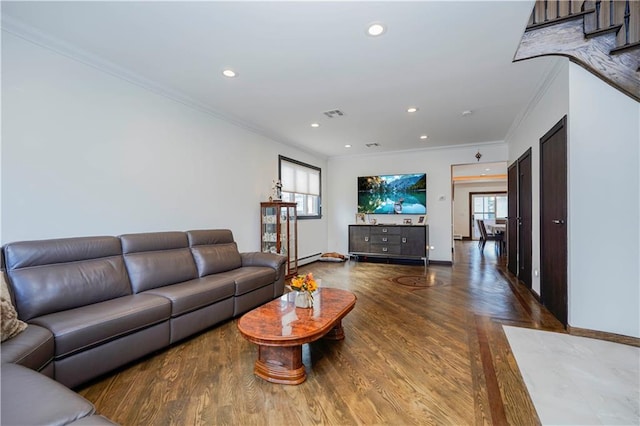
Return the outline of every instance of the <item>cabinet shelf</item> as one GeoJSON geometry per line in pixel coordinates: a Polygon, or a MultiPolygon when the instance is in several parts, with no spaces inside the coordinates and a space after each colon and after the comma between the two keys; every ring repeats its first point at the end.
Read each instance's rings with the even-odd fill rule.
{"type": "Polygon", "coordinates": [[[297,223],[296,202],[261,202],[261,251],[279,254],[287,257],[285,275],[287,279],[297,274],[298,265],[297,262],[298,255],[297,248],[297,223]]]}

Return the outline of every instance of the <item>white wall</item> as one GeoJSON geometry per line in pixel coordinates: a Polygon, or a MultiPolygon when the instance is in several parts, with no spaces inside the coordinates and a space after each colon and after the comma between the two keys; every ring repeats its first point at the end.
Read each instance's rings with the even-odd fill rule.
{"type": "MultiPolygon", "coordinates": [[[[568,295],[568,322],[570,326],[631,336],[640,338],[640,231],[639,227],[640,209],[640,105],[575,64],[565,59],[549,83],[544,87],[524,118],[507,138],[510,165],[528,148],[532,147],[533,237],[533,271],[540,269],[539,183],[539,139],[567,113],[568,119],[568,295]]],[[[534,275],[532,279],[534,292],[540,293],[540,278],[534,275]]]]}
{"type": "MultiPolygon", "coordinates": [[[[355,215],[357,211],[357,177],[380,174],[411,173],[427,172],[427,222],[430,227],[430,245],[434,247],[430,254],[430,259],[440,261],[452,261],[452,208],[451,165],[467,163],[476,159],[474,157],[479,148],[485,162],[505,161],[507,153],[506,145],[501,143],[452,148],[428,149],[390,154],[375,154],[356,157],[344,157],[330,158],[328,164],[327,193],[326,206],[329,212],[328,233],[328,250],[348,253],[348,225],[355,223],[355,215]]],[[[390,223],[401,223],[405,217],[413,217],[413,222],[417,223],[417,218],[409,215],[377,215],[379,222],[390,223]]]]}
{"type": "MultiPolygon", "coordinates": [[[[123,233],[204,228],[230,228],[241,251],[259,250],[259,203],[269,197],[273,180],[277,178],[279,154],[321,167],[326,177],[326,160],[276,142],[145,89],[7,33],[2,33],[2,143],[1,242],[85,235],[117,235],[123,233]]],[[[301,221],[299,225],[299,257],[326,251],[326,218],[318,220],[301,221]]]]}
{"type": "Polygon", "coordinates": [[[547,83],[540,92],[538,97],[532,103],[523,119],[507,137],[509,157],[509,166],[528,149],[531,148],[532,174],[532,286],[534,292],[540,295],[540,283],[539,276],[534,273],[540,270],[540,261],[539,188],[540,184],[539,173],[539,139],[569,112],[568,66],[570,62],[566,60],[561,62],[559,67],[552,72],[547,83]]]}
{"type": "Polygon", "coordinates": [[[569,323],[575,327],[611,332],[629,336],[640,337],[640,160],[640,104],[606,84],[579,66],[571,64],[569,71],[570,116],[569,123],[569,215],[568,227],[570,241],[569,258],[570,291],[569,296],[569,323]]]}
{"type": "Polygon", "coordinates": [[[454,188],[453,219],[453,232],[464,237],[471,237],[470,228],[470,205],[469,194],[473,192],[475,193],[488,192],[507,192],[507,183],[506,179],[502,182],[483,182],[455,183],[454,188]]]}

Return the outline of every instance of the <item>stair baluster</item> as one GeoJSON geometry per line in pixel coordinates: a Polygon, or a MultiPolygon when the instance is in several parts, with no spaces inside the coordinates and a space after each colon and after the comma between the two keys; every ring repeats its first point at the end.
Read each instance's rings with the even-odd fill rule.
{"type": "Polygon", "coordinates": [[[544,21],[547,22],[548,20],[548,0],[544,0],[544,21]]]}
{"type": "Polygon", "coordinates": [[[625,35],[625,41],[624,45],[628,45],[630,42],[629,38],[630,18],[630,1],[626,0],[624,19],[625,35]]]}
{"type": "Polygon", "coordinates": [[[613,0],[609,0],[609,25],[610,27],[614,26],[614,4],[613,0]]]}

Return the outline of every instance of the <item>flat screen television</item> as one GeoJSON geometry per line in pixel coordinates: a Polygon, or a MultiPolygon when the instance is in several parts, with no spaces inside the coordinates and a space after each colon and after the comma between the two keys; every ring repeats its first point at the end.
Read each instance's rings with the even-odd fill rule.
{"type": "Polygon", "coordinates": [[[369,214],[426,214],[426,173],[420,174],[403,174],[370,176],[358,177],[358,212],[369,214]]]}

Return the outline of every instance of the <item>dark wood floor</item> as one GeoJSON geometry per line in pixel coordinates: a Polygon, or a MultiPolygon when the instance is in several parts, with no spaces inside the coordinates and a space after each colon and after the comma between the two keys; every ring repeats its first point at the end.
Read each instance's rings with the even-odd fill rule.
{"type": "Polygon", "coordinates": [[[308,375],[306,382],[297,386],[271,384],[254,377],[252,371],[258,349],[241,337],[234,319],[86,386],[79,391],[96,405],[99,412],[124,425],[211,425],[386,424],[393,425],[416,424],[540,424],[502,330],[502,324],[561,331],[562,327],[525,289],[506,274],[490,243],[480,255],[476,243],[457,241],[454,266],[431,265],[425,270],[424,266],[355,262],[337,263],[314,263],[301,268],[301,272],[313,271],[325,286],[348,289],[358,296],[357,307],[342,320],[347,339],[337,342],[319,341],[303,347],[303,356],[308,375]]]}

